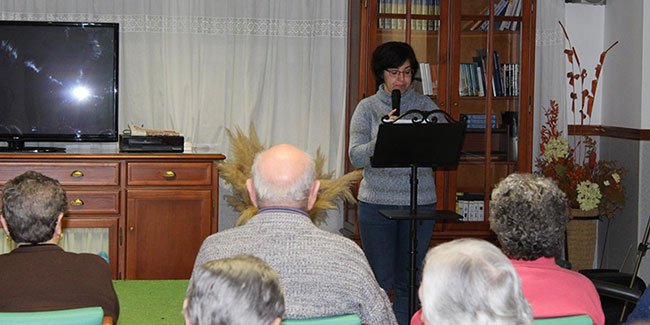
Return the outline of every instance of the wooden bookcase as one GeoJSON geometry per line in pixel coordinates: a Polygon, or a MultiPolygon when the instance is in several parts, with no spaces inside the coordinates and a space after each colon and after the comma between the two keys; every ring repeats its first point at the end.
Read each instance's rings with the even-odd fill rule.
{"type": "MultiPolygon", "coordinates": [[[[512,11],[506,6],[500,15],[496,15],[500,0],[364,0],[350,4],[350,19],[359,21],[350,24],[349,76],[347,117],[348,123],[359,100],[375,94],[376,88],[370,65],[373,50],[380,44],[390,41],[408,42],[414,48],[419,62],[425,62],[432,66],[432,77],[437,83],[432,100],[457,119],[462,114],[470,114],[477,119],[488,117],[481,127],[468,128],[460,163],[457,169],[436,171],[438,209],[456,210],[460,202],[471,200],[483,210],[476,221],[450,222],[438,222],[435,227],[432,244],[462,237],[475,237],[495,240],[489,228],[489,201],[491,190],[498,181],[513,172],[530,172],[532,168],[532,104],[534,72],[535,0],[510,0],[506,2],[512,11]],[[475,68],[475,57],[479,57],[477,50],[485,51],[483,77],[486,85],[497,81],[495,66],[499,67],[499,76],[508,86],[498,94],[485,85],[483,95],[462,93],[463,75],[470,77],[463,69],[475,68]],[[516,116],[517,124],[514,128],[504,117],[503,112],[516,116]],[[497,51],[499,65],[494,65],[497,51]],[[490,122],[493,114],[496,119],[494,125],[490,122]],[[506,72],[515,69],[519,72],[506,72]]],[[[353,239],[359,239],[356,218],[356,206],[348,205],[342,232],[353,239]]],[[[415,90],[421,89],[420,75],[416,75],[415,90]]],[[[354,169],[348,161],[347,171],[354,169]]]]}

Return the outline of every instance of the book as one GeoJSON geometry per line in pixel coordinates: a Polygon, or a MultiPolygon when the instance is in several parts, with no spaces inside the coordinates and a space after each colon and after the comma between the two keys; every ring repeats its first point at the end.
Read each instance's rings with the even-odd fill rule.
{"type": "Polygon", "coordinates": [[[501,69],[498,51],[493,51],[493,78],[496,90],[496,96],[504,96],[504,94],[502,86],[503,84],[501,74],[501,69]]]}
{"type": "Polygon", "coordinates": [[[466,66],[463,64],[460,65],[459,78],[459,95],[462,96],[469,96],[469,93],[465,69],[466,71],[466,66]]]}
{"type": "Polygon", "coordinates": [[[419,66],[420,74],[422,82],[422,91],[423,95],[432,95],[432,91],[430,71],[429,64],[425,62],[423,62],[419,64],[419,66]]]}
{"type": "Polygon", "coordinates": [[[475,69],[472,64],[467,63],[466,66],[466,71],[468,75],[468,78],[470,86],[470,96],[478,96],[478,85],[475,72],[475,69]]]}
{"type": "Polygon", "coordinates": [[[431,64],[430,67],[431,78],[432,84],[432,95],[437,96],[438,94],[438,65],[436,64],[431,64]]]}
{"type": "Polygon", "coordinates": [[[487,76],[487,71],[485,68],[483,61],[482,61],[480,56],[475,56],[477,57],[473,57],[473,62],[477,64],[477,66],[480,71],[479,80],[483,89],[483,96],[486,96],[486,92],[488,88],[486,84],[487,76]]]}
{"type": "Polygon", "coordinates": [[[479,89],[479,93],[478,96],[486,96],[485,93],[484,82],[483,78],[483,74],[481,70],[481,67],[476,63],[472,64],[474,65],[477,76],[477,80],[479,89]]]}

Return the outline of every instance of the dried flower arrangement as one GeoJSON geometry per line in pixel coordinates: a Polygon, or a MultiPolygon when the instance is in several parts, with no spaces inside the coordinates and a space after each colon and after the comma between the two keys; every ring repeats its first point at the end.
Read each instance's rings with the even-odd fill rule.
{"type": "MultiPolygon", "coordinates": [[[[559,105],[551,99],[550,108],[545,110],[546,121],[541,130],[540,155],[536,160],[537,173],[555,180],[560,188],[566,195],[569,207],[586,211],[596,209],[599,215],[612,218],[615,211],[623,206],[625,202],[625,192],[621,182],[621,177],[625,174],[625,170],[618,167],[615,161],[598,160],[596,150],[597,142],[587,135],[581,136],[582,140],[570,146],[567,138],[563,137],[557,126],[559,113],[559,105]]],[[[595,76],[591,82],[591,89],[585,88],[585,80],[588,74],[586,69],[582,69],[578,55],[569,38],[564,25],[560,23],[570,47],[564,51],[572,68],[567,74],[571,91],[570,95],[572,103],[571,110],[576,121],[576,102],[580,97],[580,105],[577,111],[580,115],[580,125],[584,125],[584,121],[591,118],[596,90],[606,55],[618,42],[614,43],[600,54],[600,60],[595,69],[595,76]],[[579,88],[580,96],[576,93],[579,88]]]]}
{"type": "MultiPolygon", "coordinates": [[[[245,224],[259,211],[250,200],[246,186],[246,181],[250,176],[251,168],[256,154],[266,149],[261,145],[253,124],[251,122],[248,137],[237,127],[234,134],[229,128],[227,132],[231,145],[232,158],[218,164],[221,178],[232,187],[232,195],[226,195],[225,199],[240,215],[237,220],[235,226],[240,226],[245,224]]],[[[326,211],[337,207],[336,201],[340,198],[349,202],[357,203],[351,191],[351,187],[361,178],[361,170],[350,172],[337,179],[331,179],[335,171],[323,173],[325,159],[318,148],[315,160],[316,177],[321,183],[317,200],[312,209],[308,212],[314,224],[319,225],[326,222],[327,215],[326,211]]]]}

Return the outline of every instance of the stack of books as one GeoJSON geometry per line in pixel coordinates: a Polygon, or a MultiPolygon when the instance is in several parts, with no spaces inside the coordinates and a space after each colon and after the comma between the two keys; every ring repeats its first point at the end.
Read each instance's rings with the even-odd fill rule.
{"type": "MultiPolygon", "coordinates": [[[[464,114],[468,117],[467,126],[468,129],[485,129],[486,127],[486,115],[484,114],[464,114]]],[[[497,123],[497,119],[496,114],[492,114],[491,117],[491,128],[496,128],[497,123]]]]}
{"type": "Polygon", "coordinates": [[[456,212],[463,217],[462,221],[467,222],[481,222],[485,220],[484,215],[484,202],[482,194],[468,194],[459,192],[455,195],[457,195],[456,206],[456,212]]]}

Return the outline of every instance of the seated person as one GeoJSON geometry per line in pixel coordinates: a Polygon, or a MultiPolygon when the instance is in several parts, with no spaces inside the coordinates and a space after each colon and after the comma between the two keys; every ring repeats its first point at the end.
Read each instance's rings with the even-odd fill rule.
{"type": "Polygon", "coordinates": [[[186,325],[215,324],[245,325],[250,324],[279,325],[284,311],[284,297],[276,272],[265,262],[250,255],[238,255],[233,257],[216,260],[204,263],[197,268],[189,288],[189,293],[183,307],[186,325]]]}
{"type": "Polygon", "coordinates": [[[436,246],[427,253],[424,264],[421,285],[418,293],[422,304],[422,309],[413,316],[411,324],[532,324],[532,312],[522,292],[520,279],[507,257],[494,245],[486,241],[478,239],[462,238],[436,246]]]}
{"type": "Polygon", "coordinates": [[[102,307],[106,316],[111,316],[116,324],[119,316],[119,303],[111,278],[111,272],[109,266],[103,258],[94,254],[79,254],[67,252],[56,245],[63,236],[61,222],[67,207],[66,194],[58,181],[33,171],[28,171],[7,182],[2,190],[2,213],[0,221],[4,230],[16,244],[16,248],[9,253],[0,255],[0,286],[3,296],[0,300],[0,312],[22,312],[59,310],[98,306],[102,307]]]}
{"type": "Polygon", "coordinates": [[[511,174],[499,183],[492,192],[490,207],[490,227],[495,233],[503,251],[510,259],[521,278],[523,291],[530,304],[535,318],[544,318],[588,314],[596,325],[604,325],[605,319],[599,296],[592,282],[580,273],[559,267],[554,261],[562,251],[564,236],[568,220],[566,196],[551,179],[536,176],[529,174],[511,174]]]}
{"type": "MultiPolygon", "coordinates": [[[[650,324],[650,289],[646,289],[641,296],[639,300],[631,313],[627,316],[626,324],[650,324]]],[[[628,304],[628,309],[630,306],[628,304]]]]}
{"type": "Polygon", "coordinates": [[[253,204],[261,210],[244,225],[216,233],[205,239],[196,258],[192,281],[200,265],[207,261],[242,254],[249,254],[265,260],[278,274],[285,296],[285,318],[292,319],[313,318],[347,314],[358,314],[363,323],[377,325],[397,323],[388,297],[375,279],[363,252],[354,242],[342,236],[317,228],[312,222],[307,212],[313,207],[317,197],[320,183],[316,180],[314,159],[294,146],[283,144],[272,147],[256,156],[251,169],[251,178],[247,180],[248,193],[253,204]]]}

